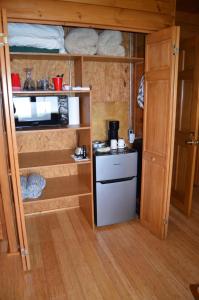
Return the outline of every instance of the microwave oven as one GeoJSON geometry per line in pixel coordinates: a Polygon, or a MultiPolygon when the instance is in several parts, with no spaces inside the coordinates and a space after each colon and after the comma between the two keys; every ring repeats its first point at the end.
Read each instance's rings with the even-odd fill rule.
{"type": "Polygon", "coordinates": [[[38,96],[24,97],[19,97],[15,96],[17,97],[13,97],[15,124],[17,128],[22,127],[29,127],[33,126],[46,125],[55,125],[60,124],[59,111],[59,97],[55,96],[46,96],[42,97],[38,96]]]}

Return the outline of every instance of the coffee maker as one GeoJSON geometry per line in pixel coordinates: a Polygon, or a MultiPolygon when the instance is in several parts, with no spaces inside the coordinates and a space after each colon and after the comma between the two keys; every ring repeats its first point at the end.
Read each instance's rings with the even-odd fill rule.
{"type": "Polygon", "coordinates": [[[118,135],[119,125],[119,121],[117,120],[110,120],[112,121],[108,121],[108,142],[110,146],[110,141],[111,139],[115,139],[118,140],[118,135]]]}

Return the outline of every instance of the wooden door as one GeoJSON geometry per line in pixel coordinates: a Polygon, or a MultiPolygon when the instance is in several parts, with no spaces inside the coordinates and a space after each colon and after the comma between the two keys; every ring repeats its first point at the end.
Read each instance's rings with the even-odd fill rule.
{"type": "Polygon", "coordinates": [[[174,161],[172,185],[172,204],[175,206],[186,215],[189,216],[191,212],[195,169],[196,165],[196,155],[198,134],[199,102],[199,38],[195,37],[195,38],[186,39],[180,43],[180,53],[178,83],[177,103],[176,124],[174,156],[174,161]]]}
{"type": "MultiPolygon", "coordinates": [[[[196,157],[196,164],[195,171],[194,184],[195,186],[199,186],[199,148],[198,146],[196,157]]],[[[199,133],[198,135],[198,141],[199,139],[199,133]]],[[[198,129],[199,131],[199,128],[198,129]]]]}
{"type": "Polygon", "coordinates": [[[154,234],[161,239],[166,238],[168,223],[168,219],[170,200],[171,183],[175,124],[176,100],[177,75],[178,63],[178,54],[177,50],[179,45],[179,27],[171,27],[148,35],[146,39],[145,68],[145,93],[144,116],[143,145],[142,189],[141,190],[141,223],[146,227],[154,234]]]}
{"type": "Polygon", "coordinates": [[[30,262],[28,248],[27,238],[24,215],[23,206],[21,195],[20,182],[19,170],[16,139],[15,132],[14,114],[13,109],[12,94],[11,79],[10,64],[9,47],[7,41],[8,32],[7,31],[7,23],[6,12],[3,8],[0,13],[0,32],[2,33],[1,38],[1,45],[0,49],[1,53],[1,70],[2,88],[3,102],[5,118],[7,137],[10,167],[11,176],[15,207],[17,226],[20,248],[22,259],[23,266],[24,270],[30,270],[30,262]]]}

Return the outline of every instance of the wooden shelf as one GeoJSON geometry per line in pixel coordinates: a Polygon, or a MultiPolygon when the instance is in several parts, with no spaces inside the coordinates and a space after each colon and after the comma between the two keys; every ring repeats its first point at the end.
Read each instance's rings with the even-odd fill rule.
{"type": "Polygon", "coordinates": [[[45,126],[35,126],[30,127],[16,128],[16,134],[35,132],[44,131],[50,131],[50,132],[54,131],[71,130],[90,130],[90,126],[86,124],[82,124],[78,125],[63,125],[45,126]]]}
{"type": "Polygon", "coordinates": [[[79,164],[83,164],[92,162],[90,160],[80,161],[76,162],[71,156],[72,153],[73,155],[73,150],[55,150],[53,151],[32,152],[28,153],[20,153],[18,154],[19,160],[19,165],[20,169],[34,168],[39,167],[47,166],[60,165],[73,164],[71,163],[79,164]]]}
{"type": "Polygon", "coordinates": [[[59,96],[63,95],[86,94],[90,93],[90,90],[79,90],[61,91],[49,90],[45,91],[41,91],[37,90],[33,91],[26,91],[22,90],[20,91],[14,91],[12,92],[13,96],[52,96],[54,95],[59,96]]]}
{"type": "Polygon", "coordinates": [[[88,185],[89,180],[91,179],[86,176],[73,175],[69,176],[59,177],[50,178],[46,179],[46,186],[41,196],[37,199],[35,199],[25,200],[23,204],[32,202],[41,201],[41,200],[46,201],[50,199],[54,199],[58,198],[74,196],[82,196],[91,194],[91,191],[88,185]]]}
{"type": "Polygon", "coordinates": [[[10,53],[11,59],[30,59],[53,60],[51,59],[58,60],[77,60],[82,58],[85,61],[91,61],[110,62],[117,62],[126,63],[143,61],[144,59],[145,58],[131,57],[112,56],[88,55],[73,55],[69,54],[51,53],[36,53],[16,52],[12,52],[10,53]]]}

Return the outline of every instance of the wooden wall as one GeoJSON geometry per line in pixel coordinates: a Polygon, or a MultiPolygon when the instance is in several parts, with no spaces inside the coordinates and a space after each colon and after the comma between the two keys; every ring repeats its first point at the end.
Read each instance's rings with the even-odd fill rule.
{"type": "MultiPolygon", "coordinates": [[[[176,3],[176,19],[175,23],[181,27],[181,38],[188,38],[192,36],[199,35],[199,1],[197,0],[188,0],[190,1],[184,0],[177,0],[176,3]]],[[[195,179],[194,181],[195,185],[199,185],[199,150],[198,148],[197,155],[196,166],[195,179]]]]}
{"type": "Polygon", "coordinates": [[[128,31],[132,31],[148,32],[160,29],[168,26],[174,24],[175,8],[175,0],[113,0],[55,0],[47,0],[43,1],[37,0],[1,0],[1,7],[6,8],[9,18],[12,19],[45,22],[51,21],[65,23],[73,25],[84,26],[103,28],[119,28],[128,31]]]}
{"type": "Polygon", "coordinates": [[[199,1],[197,0],[188,0],[190,1],[184,0],[177,0],[176,3],[176,19],[175,23],[181,27],[181,38],[183,38],[190,37],[194,35],[199,34],[199,1]]]}

